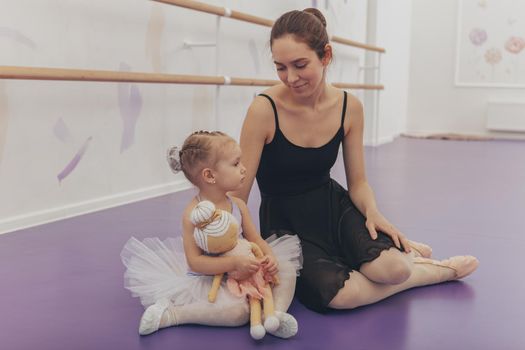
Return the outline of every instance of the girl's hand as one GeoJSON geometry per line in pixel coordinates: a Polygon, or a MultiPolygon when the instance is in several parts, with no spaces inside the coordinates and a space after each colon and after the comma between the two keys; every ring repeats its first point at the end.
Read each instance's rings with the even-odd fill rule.
{"type": "Polygon", "coordinates": [[[257,258],[246,256],[236,256],[235,263],[235,270],[228,273],[233,278],[239,280],[243,280],[248,278],[258,270],[260,266],[260,262],[257,258]]]}
{"type": "Polygon", "coordinates": [[[276,275],[278,272],[278,263],[274,256],[272,255],[266,255],[262,260],[261,262],[263,269],[267,272],[272,275],[276,275]]]}
{"type": "Polygon", "coordinates": [[[375,240],[378,236],[377,231],[378,230],[390,236],[394,243],[397,248],[403,247],[405,252],[408,253],[411,251],[407,238],[378,211],[376,210],[367,214],[366,222],[366,226],[369,232],[371,237],[375,240]]]}

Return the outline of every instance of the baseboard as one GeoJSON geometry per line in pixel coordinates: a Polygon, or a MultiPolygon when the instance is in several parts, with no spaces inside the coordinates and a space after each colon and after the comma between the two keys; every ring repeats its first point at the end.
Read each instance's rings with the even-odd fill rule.
{"type": "Polygon", "coordinates": [[[395,135],[385,136],[378,139],[376,143],[372,140],[365,140],[363,144],[365,145],[363,146],[379,146],[388,143],[393,142],[396,137],[401,136],[399,134],[395,135]]]}
{"type": "Polygon", "coordinates": [[[148,187],[136,190],[103,197],[59,207],[29,213],[0,220],[0,234],[2,234],[69,218],[131,203],[172,193],[182,191],[193,187],[187,180],[177,180],[179,181],[148,187]]]}
{"type": "Polygon", "coordinates": [[[525,140],[525,134],[516,132],[497,132],[493,131],[485,133],[475,132],[466,133],[445,131],[423,132],[425,131],[413,131],[409,132],[401,133],[401,136],[412,138],[431,139],[458,140],[488,141],[491,140],[501,140],[520,141],[525,140]]]}

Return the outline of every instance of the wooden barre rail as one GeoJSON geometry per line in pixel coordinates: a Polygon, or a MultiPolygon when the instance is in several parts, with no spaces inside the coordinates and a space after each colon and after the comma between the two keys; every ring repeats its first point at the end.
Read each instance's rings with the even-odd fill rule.
{"type": "MultiPolygon", "coordinates": [[[[232,18],[238,20],[260,25],[270,27],[273,25],[274,21],[267,19],[236,11],[217,6],[211,5],[196,1],[190,0],[151,0],[158,2],[173,5],[220,16],[232,18]]],[[[385,53],[385,49],[383,48],[358,42],[332,35],[331,40],[338,43],[381,53],[385,53]]]]}
{"type": "MultiPolygon", "coordinates": [[[[272,86],[277,84],[281,81],[275,80],[257,79],[217,76],[182,75],[153,73],[95,70],[31,67],[7,66],[0,66],[0,79],[31,80],[81,81],[106,82],[124,82],[147,83],[172,84],[190,84],[213,85],[259,86],[272,86]]],[[[334,86],[345,89],[384,90],[384,85],[359,84],[347,83],[333,83],[334,86]]]]}
{"type": "Polygon", "coordinates": [[[244,13],[237,11],[231,10],[231,14],[226,8],[207,4],[195,1],[185,0],[152,0],[159,2],[186,8],[215,15],[232,18],[238,20],[260,25],[270,27],[273,25],[273,21],[263,18],[244,13]]]}

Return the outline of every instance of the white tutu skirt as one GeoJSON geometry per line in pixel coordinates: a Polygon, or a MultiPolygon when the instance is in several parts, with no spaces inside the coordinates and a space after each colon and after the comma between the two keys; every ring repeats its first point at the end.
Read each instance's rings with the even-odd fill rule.
{"type": "MultiPolygon", "coordinates": [[[[157,238],[146,238],[142,242],[133,237],[127,241],[121,252],[121,259],[126,268],[124,276],[124,287],[131,291],[132,296],[140,298],[142,304],[145,308],[164,298],[170,299],[174,305],[184,305],[199,302],[208,303],[208,293],[211,288],[213,276],[197,274],[190,272],[185,256],[181,237],[167,239],[163,241],[157,238]]],[[[282,280],[296,277],[302,267],[302,255],[299,237],[292,235],[286,235],[279,238],[273,236],[266,239],[279,263],[279,278],[282,280]]],[[[222,305],[245,302],[245,298],[234,296],[228,289],[223,278],[215,304],[222,305]]]]}

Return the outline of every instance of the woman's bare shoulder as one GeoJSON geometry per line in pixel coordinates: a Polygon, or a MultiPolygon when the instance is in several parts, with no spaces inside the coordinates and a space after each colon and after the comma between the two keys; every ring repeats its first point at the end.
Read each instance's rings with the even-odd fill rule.
{"type": "Polygon", "coordinates": [[[280,84],[275,85],[268,88],[261,93],[269,96],[273,99],[279,99],[282,95],[285,90],[286,90],[284,84],[280,83],[280,84]]]}
{"type": "Polygon", "coordinates": [[[363,108],[362,103],[359,98],[354,95],[346,90],[343,90],[332,86],[332,92],[340,96],[345,91],[347,96],[345,117],[344,126],[346,136],[350,129],[352,124],[354,124],[353,119],[358,121],[363,118],[363,108]]]}
{"type": "Polygon", "coordinates": [[[346,90],[343,90],[339,88],[334,87],[332,88],[339,92],[337,93],[341,95],[342,91],[346,91],[347,99],[347,107],[353,108],[358,107],[362,105],[361,101],[355,95],[350,92],[346,90]]]}
{"type": "MultiPolygon", "coordinates": [[[[274,128],[274,110],[271,102],[266,97],[257,95],[249,106],[245,121],[248,125],[253,126],[260,132],[262,131],[265,135],[269,136],[274,128]]],[[[269,96],[277,105],[279,97],[279,90],[274,86],[263,91],[262,94],[269,96]]]]}

